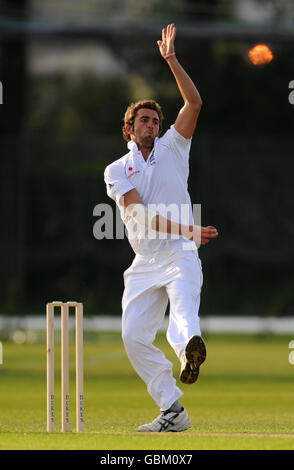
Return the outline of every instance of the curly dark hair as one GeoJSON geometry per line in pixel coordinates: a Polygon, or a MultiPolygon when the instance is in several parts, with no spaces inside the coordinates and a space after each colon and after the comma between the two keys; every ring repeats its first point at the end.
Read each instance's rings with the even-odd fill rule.
{"type": "Polygon", "coordinates": [[[159,130],[162,131],[162,122],[164,118],[161,107],[156,101],[152,100],[143,100],[136,102],[129,105],[124,115],[122,131],[123,137],[127,142],[131,140],[130,136],[127,132],[125,128],[126,124],[133,125],[137,113],[139,109],[144,108],[155,110],[157,112],[159,119],[159,130]]]}

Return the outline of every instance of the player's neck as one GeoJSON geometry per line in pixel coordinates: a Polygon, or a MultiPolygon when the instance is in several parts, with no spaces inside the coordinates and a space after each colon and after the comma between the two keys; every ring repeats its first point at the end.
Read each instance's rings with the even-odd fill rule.
{"type": "Polygon", "coordinates": [[[152,150],[153,146],[137,143],[137,146],[138,148],[141,152],[145,161],[147,161],[148,158],[152,150]]]}

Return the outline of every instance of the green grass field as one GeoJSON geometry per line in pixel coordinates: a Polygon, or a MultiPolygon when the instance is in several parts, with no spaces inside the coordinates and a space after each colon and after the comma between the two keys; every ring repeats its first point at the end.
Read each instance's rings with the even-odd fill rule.
{"type": "MultiPolygon", "coordinates": [[[[204,335],[207,345],[208,357],[202,368],[198,382],[193,385],[178,384],[184,392],[182,403],[187,408],[193,425],[191,429],[182,433],[157,433],[152,435],[135,431],[138,425],[153,420],[159,412],[146,390],[145,384],[136,376],[127,359],[119,333],[104,332],[85,342],[85,433],[60,433],[60,349],[56,347],[56,432],[49,435],[46,431],[46,352],[44,344],[17,344],[3,341],[3,363],[0,367],[1,386],[0,391],[0,449],[94,449],[107,450],[128,449],[158,450],[231,449],[294,449],[294,366],[289,363],[288,358],[290,351],[288,346],[294,335],[251,335],[204,335]]],[[[156,341],[174,364],[174,371],[177,378],[179,371],[179,363],[164,336],[160,335],[156,341]]],[[[71,348],[71,424],[74,431],[74,344],[71,348]]]]}

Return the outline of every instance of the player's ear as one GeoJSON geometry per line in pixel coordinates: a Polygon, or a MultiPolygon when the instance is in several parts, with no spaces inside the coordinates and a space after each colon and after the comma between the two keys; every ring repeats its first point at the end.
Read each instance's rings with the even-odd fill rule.
{"type": "Polygon", "coordinates": [[[125,130],[128,135],[131,135],[129,134],[133,133],[133,126],[132,126],[129,124],[125,124],[125,130]]]}

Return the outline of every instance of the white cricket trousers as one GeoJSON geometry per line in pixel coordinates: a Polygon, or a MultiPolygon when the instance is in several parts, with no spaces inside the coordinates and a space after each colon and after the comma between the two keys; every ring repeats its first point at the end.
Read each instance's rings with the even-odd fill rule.
{"type": "Polygon", "coordinates": [[[187,342],[193,334],[201,335],[198,313],[200,302],[200,296],[203,279],[201,264],[197,251],[185,251],[181,249],[175,253],[160,252],[151,258],[136,255],[132,264],[124,273],[125,288],[122,300],[123,315],[122,320],[122,336],[127,355],[136,372],[147,385],[147,390],[162,411],[167,410],[183,393],[177,386],[173,376],[172,363],[167,360],[163,352],[153,345],[158,330],[161,326],[163,321],[168,302],[170,303],[169,323],[167,333],[167,339],[181,361],[187,342]]]}

